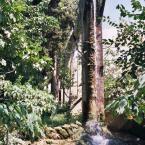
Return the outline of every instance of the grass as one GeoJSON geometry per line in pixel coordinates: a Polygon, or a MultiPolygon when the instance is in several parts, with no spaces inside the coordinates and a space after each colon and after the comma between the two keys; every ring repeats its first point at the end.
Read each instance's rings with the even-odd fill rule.
{"type": "Polygon", "coordinates": [[[82,119],[81,114],[79,115],[72,116],[72,115],[65,112],[66,113],[62,113],[56,114],[55,115],[50,117],[46,116],[44,116],[44,121],[47,125],[48,126],[52,127],[61,126],[65,124],[75,123],[76,121],[80,121],[81,123],[81,117],[82,119]]]}

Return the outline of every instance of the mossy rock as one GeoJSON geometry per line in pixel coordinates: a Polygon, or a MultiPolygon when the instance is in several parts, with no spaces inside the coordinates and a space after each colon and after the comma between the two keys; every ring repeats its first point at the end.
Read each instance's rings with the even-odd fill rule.
{"type": "Polygon", "coordinates": [[[80,135],[80,132],[82,132],[83,128],[82,129],[81,123],[77,122],[77,124],[71,123],[73,124],[66,124],[60,127],[61,126],[57,127],[53,127],[55,128],[50,127],[46,127],[45,130],[45,134],[47,138],[52,139],[63,139],[74,138],[74,136],[76,136],[80,135]]]}

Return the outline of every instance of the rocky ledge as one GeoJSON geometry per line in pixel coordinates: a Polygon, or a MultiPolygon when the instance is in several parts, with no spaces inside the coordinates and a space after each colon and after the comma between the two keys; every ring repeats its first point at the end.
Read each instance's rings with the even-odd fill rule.
{"type": "Polygon", "coordinates": [[[69,139],[67,138],[71,139],[70,138],[72,139],[80,137],[81,132],[82,134],[83,128],[80,122],[76,121],[76,123],[66,124],[62,126],[56,127],[51,128],[53,127],[46,127],[45,130],[45,134],[47,138],[52,139],[69,139]]]}

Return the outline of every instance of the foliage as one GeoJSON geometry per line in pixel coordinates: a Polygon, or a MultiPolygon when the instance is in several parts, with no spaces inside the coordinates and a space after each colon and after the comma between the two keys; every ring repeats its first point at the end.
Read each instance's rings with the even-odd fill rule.
{"type": "Polygon", "coordinates": [[[71,49],[68,45],[69,40],[70,36],[70,32],[74,29],[74,25],[76,18],[77,0],[68,1],[66,0],[61,0],[58,5],[58,7],[52,10],[52,14],[48,12],[50,11],[48,6],[51,0],[42,0],[35,6],[31,0],[0,0],[0,112],[1,116],[0,121],[0,125],[4,126],[9,132],[17,130],[19,134],[26,138],[34,139],[43,135],[43,125],[46,123],[42,121],[45,113],[48,119],[55,109],[55,102],[52,96],[46,92],[41,90],[47,89],[49,83],[52,77],[52,73],[54,69],[54,61],[51,53],[55,52],[58,60],[57,64],[58,68],[58,77],[61,78],[61,82],[63,86],[68,89],[71,85],[71,81],[70,70],[66,67],[69,60],[69,54],[67,57],[67,62],[64,58],[65,52],[69,52],[71,54],[71,49]]]}
{"type": "Polygon", "coordinates": [[[68,0],[61,0],[58,5],[58,7],[53,10],[52,13],[59,21],[60,27],[60,29],[55,31],[51,33],[47,33],[52,37],[49,37],[49,46],[51,47],[50,54],[53,52],[53,53],[57,59],[53,58],[53,68],[56,60],[57,64],[57,69],[58,79],[60,80],[61,86],[61,87],[69,89],[72,84],[72,79],[70,73],[70,69],[68,68],[68,64],[74,48],[74,44],[72,47],[70,43],[74,43],[72,42],[70,42],[70,38],[75,28],[75,23],[77,15],[77,8],[78,0],[66,1],[68,0]]]}
{"type": "Polygon", "coordinates": [[[129,117],[131,116],[132,119],[134,119],[140,123],[145,119],[144,116],[144,110],[145,112],[144,103],[145,105],[144,98],[145,94],[143,93],[145,92],[144,87],[144,69],[145,49],[144,51],[145,46],[145,42],[144,38],[145,34],[145,27],[144,23],[145,17],[145,7],[137,0],[132,0],[131,3],[132,7],[132,11],[131,12],[127,11],[123,5],[118,5],[117,7],[120,11],[121,18],[127,18],[131,20],[129,21],[125,22],[125,19],[118,24],[113,25],[117,28],[118,32],[117,36],[115,40],[109,40],[105,41],[106,44],[113,45],[118,51],[118,57],[115,64],[121,68],[121,77],[117,79],[116,86],[116,88],[118,88],[120,92],[120,97],[115,97],[115,98],[111,103],[111,104],[107,106],[107,109],[111,109],[120,114],[124,113],[129,117]]]}
{"type": "MultiPolygon", "coordinates": [[[[52,10],[52,14],[49,13],[50,9],[48,6],[50,1],[46,0],[40,1],[37,6],[33,5],[31,1],[27,0],[23,1],[24,0],[18,0],[8,1],[4,0],[0,2],[0,65],[1,69],[0,70],[0,74],[5,75],[5,78],[14,82],[18,82],[23,84],[28,83],[34,86],[39,86],[41,89],[47,86],[52,76],[53,68],[53,59],[51,52],[55,51],[58,58],[58,65],[64,66],[62,61],[64,53],[63,52],[64,48],[69,50],[70,52],[70,48],[66,48],[68,41],[70,33],[74,27],[74,23],[76,18],[76,13],[77,1],[75,0],[71,1],[61,0],[58,6],[55,10],[52,10]]],[[[62,76],[68,75],[68,71],[61,70],[61,68],[57,72],[62,76]]],[[[70,80],[65,77],[62,81],[66,86],[70,86],[70,80]]],[[[66,67],[62,69],[67,69],[66,67]]]]}
{"type": "Polygon", "coordinates": [[[65,113],[61,113],[57,114],[53,115],[55,116],[51,116],[51,118],[48,118],[47,115],[44,119],[44,120],[48,125],[49,126],[53,127],[60,126],[65,125],[63,124],[75,123],[77,121],[81,122],[82,120],[82,116],[80,115],[73,115],[69,116],[65,113]]]}
{"type": "Polygon", "coordinates": [[[53,31],[55,29],[59,29],[59,23],[57,19],[51,16],[51,17],[44,14],[44,5],[37,7],[31,6],[33,5],[29,5],[24,1],[20,0],[8,1],[4,0],[0,2],[0,60],[6,63],[1,63],[1,68],[0,73],[6,75],[6,79],[8,79],[14,82],[19,79],[22,84],[28,82],[33,85],[37,85],[39,81],[43,81],[45,76],[43,75],[43,71],[50,70],[52,62],[46,50],[46,45],[44,45],[46,42],[45,34],[49,31],[53,31]]]}
{"type": "Polygon", "coordinates": [[[120,68],[113,62],[116,60],[117,54],[113,49],[109,48],[108,47],[104,54],[104,65],[105,63],[104,72],[104,85],[105,93],[104,91],[105,95],[105,101],[106,103],[110,100],[115,96],[119,95],[119,91],[117,92],[116,82],[120,76],[120,68]]]}
{"type": "Polygon", "coordinates": [[[136,120],[138,123],[142,123],[144,121],[145,117],[145,105],[144,107],[145,101],[144,97],[145,95],[145,74],[139,77],[139,80],[136,80],[134,84],[134,86],[130,92],[126,92],[126,96],[121,96],[115,99],[108,105],[107,105],[106,109],[108,110],[112,110],[114,113],[115,114],[121,114],[125,113],[128,118],[136,120]]]}
{"type": "Polygon", "coordinates": [[[51,15],[49,12],[49,6],[50,0],[44,0],[40,1],[37,5],[33,5],[33,2],[29,0],[1,0],[0,3],[0,75],[4,76],[4,79],[9,81],[0,80],[0,112],[3,116],[0,119],[1,124],[6,126],[10,132],[14,130],[18,130],[21,135],[31,138],[31,134],[33,139],[39,136],[43,135],[43,128],[42,119],[44,114],[51,114],[55,107],[54,101],[52,96],[41,90],[47,89],[49,83],[52,77],[52,73],[54,69],[53,58],[50,53],[55,52],[58,60],[58,77],[62,77],[62,82],[63,86],[67,88],[71,85],[70,70],[64,66],[66,66],[66,63],[64,60],[64,49],[68,49],[69,52],[72,48],[68,48],[67,44],[69,40],[70,31],[74,28],[74,24],[76,16],[76,11],[77,1],[75,0],[71,1],[63,0],[60,1],[58,7],[53,10],[51,15]]]}
{"type": "Polygon", "coordinates": [[[0,101],[0,112],[1,116],[0,120],[1,124],[5,125],[8,127],[9,131],[16,129],[18,130],[20,134],[28,138],[34,139],[36,137],[42,136],[43,134],[43,128],[42,121],[41,117],[44,112],[52,112],[55,108],[55,103],[52,96],[49,94],[43,91],[37,90],[39,89],[34,89],[30,86],[25,86],[17,85],[13,84],[8,81],[1,80],[0,83],[0,94],[1,92],[0,101]]]}

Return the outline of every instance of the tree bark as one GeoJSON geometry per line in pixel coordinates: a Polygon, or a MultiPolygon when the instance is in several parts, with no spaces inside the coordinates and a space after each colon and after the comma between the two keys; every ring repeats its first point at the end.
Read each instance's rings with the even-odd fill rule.
{"type": "Polygon", "coordinates": [[[53,65],[52,75],[51,82],[51,91],[52,95],[56,98],[59,98],[59,87],[58,83],[59,79],[58,78],[57,63],[57,58],[56,51],[54,51],[52,50],[50,54],[51,59],[52,57],[53,65]]]}
{"type": "Polygon", "coordinates": [[[82,41],[83,43],[82,54],[83,52],[82,61],[82,105],[83,121],[84,125],[86,121],[90,119],[95,119],[99,120],[102,113],[103,116],[104,114],[104,97],[103,66],[103,57],[102,38],[102,28],[101,21],[103,13],[104,6],[105,4],[105,0],[81,0],[80,2],[82,9],[81,7],[82,27],[82,41]]]}
{"type": "MultiPolygon", "coordinates": [[[[58,61],[57,54],[57,50],[56,50],[52,48],[52,49],[49,53],[50,57],[52,58],[53,64],[52,76],[51,83],[51,91],[52,95],[60,101],[58,102],[61,102],[60,87],[60,82],[58,72],[59,72],[58,63],[59,63],[58,61]]],[[[54,10],[58,7],[60,0],[50,0],[49,4],[48,5],[48,10],[47,14],[50,16],[54,16],[55,14],[54,10]]],[[[52,35],[51,38],[53,35],[57,35],[52,33],[51,35],[52,35]]],[[[49,44],[48,45],[49,47],[49,44]]]]}
{"type": "Polygon", "coordinates": [[[96,90],[97,88],[96,93],[97,91],[96,105],[98,106],[97,109],[97,116],[99,116],[99,119],[102,119],[100,120],[104,119],[104,84],[103,69],[103,54],[102,39],[102,24],[100,23],[101,24],[97,24],[96,29],[96,38],[97,42],[96,53],[96,90]]]}

